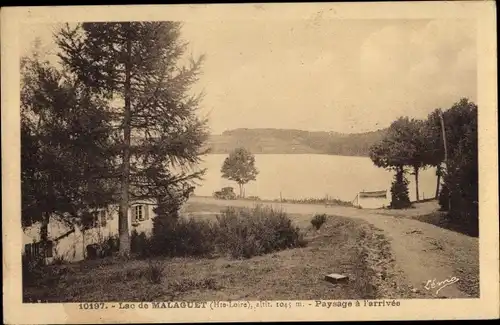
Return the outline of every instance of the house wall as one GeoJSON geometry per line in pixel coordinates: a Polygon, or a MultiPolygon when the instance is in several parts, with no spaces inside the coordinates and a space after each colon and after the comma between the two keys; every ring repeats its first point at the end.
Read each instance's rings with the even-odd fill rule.
{"type": "MultiPolygon", "coordinates": [[[[77,226],[74,232],[54,243],[53,258],[47,258],[49,263],[55,256],[62,256],[65,260],[75,262],[85,259],[86,249],[86,245],[98,243],[111,236],[118,235],[118,205],[109,206],[106,212],[106,226],[101,226],[100,221],[96,227],[83,231],[77,226]]],[[[128,227],[130,234],[135,230],[139,233],[143,232],[150,237],[153,226],[153,219],[155,215],[153,211],[154,206],[149,204],[143,204],[144,212],[148,214],[148,219],[142,221],[132,222],[133,210],[136,204],[133,203],[129,209],[128,227]]],[[[55,218],[51,218],[48,225],[48,236],[51,241],[55,239],[71,230],[71,227],[67,226],[55,218]]],[[[23,240],[22,253],[24,253],[25,245],[40,241],[40,232],[41,224],[37,223],[23,230],[23,240]]]]}

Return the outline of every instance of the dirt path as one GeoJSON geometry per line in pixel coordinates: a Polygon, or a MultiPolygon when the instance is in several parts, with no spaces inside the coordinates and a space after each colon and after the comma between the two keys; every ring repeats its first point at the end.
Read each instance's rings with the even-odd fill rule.
{"type": "MultiPolygon", "coordinates": [[[[279,208],[289,213],[300,214],[310,214],[323,213],[346,217],[360,218],[369,222],[382,231],[388,239],[396,261],[397,268],[401,270],[413,288],[416,295],[425,298],[437,297],[448,298],[460,298],[479,297],[479,262],[478,239],[422,222],[399,216],[384,215],[382,210],[365,210],[349,207],[300,204],[285,204],[270,202],[264,204],[279,208]],[[437,283],[448,279],[453,281],[453,277],[459,281],[443,287],[437,283]],[[437,284],[433,289],[429,281],[433,281],[437,284]]],[[[192,197],[189,202],[222,206],[247,207],[252,207],[258,202],[243,200],[228,201],[202,197],[192,197]]]]}

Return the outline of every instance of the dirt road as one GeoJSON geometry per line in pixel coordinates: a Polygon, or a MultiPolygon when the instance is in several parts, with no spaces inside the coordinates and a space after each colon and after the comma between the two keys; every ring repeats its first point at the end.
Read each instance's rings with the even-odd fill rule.
{"type": "MultiPolygon", "coordinates": [[[[417,213],[413,210],[409,213],[409,217],[386,215],[383,210],[367,210],[341,206],[325,206],[321,205],[266,202],[261,204],[270,205],[276,208],[280,208],[288,213],[310,215],[319,213],[363,219],[381,230],[390,242],[397,268],[401,270],[414,289],[417,296],[424,298],[440,297],[445,298],[464,298],[479,297],[479,260],[478,239],[409,218],[417,213]]],[[[261,202],[243,200],[218,200],[206,197],[192,197],[189,202],[227,207],[251,207],[261,202]]],[[[429,206],[422,206],[422,211],[429,211],[429,206]]],[[[428,204],[436,204],[432,202],[428,204]]]]}

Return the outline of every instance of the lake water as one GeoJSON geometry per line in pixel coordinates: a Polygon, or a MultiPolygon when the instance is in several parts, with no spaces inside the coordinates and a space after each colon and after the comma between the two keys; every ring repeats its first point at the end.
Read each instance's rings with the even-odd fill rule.
{"type": "MultiPolygon", "coordinates": [[[[354,157],[312,154],[255,154],[256,166],[259,171],[256,181],[249,182],[245,187],[245,196],[257,196],[263,199],[276,199],[280,197],[291,199],[308,198],[323,198],[327,195],[332,198],[336,198],[346,201],[352,201],[360,190],[371,191],[390,189],[394,173],[374,166],[369,157],[354,157]]],[[[195,195],[206,196],[211,196],[213,192],[227,186],[232,186],[238,194],[238,185],[234,182],[222,178],[220,169],[227,154],[212,154],[206,156],[200,167],[208,169],[205,178],[195,190],[195,195]]],[[[420,199],[434,196],[436,183],[435,168],[420,171],[419,182],[420,199]]],[[[414,175],[408,175],[410,199],[415,201],[414,175]]]]}

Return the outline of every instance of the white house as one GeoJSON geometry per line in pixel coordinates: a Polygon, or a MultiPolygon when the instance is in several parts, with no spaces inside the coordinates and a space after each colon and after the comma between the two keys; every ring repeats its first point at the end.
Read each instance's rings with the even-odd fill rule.
{"type": "MultiPolygon", "coordinates": [[[[90,228],[84,231],[79,226],[69,226],[54,217],[49,218],[48,231],[49,245],[45,254],[47,258],[47,262],[51,262],[54,258],[59,256],[64,258],[64,260],[74,262],[85,259],[86,255],[86,247],[91,244],[96,244],[100,243],[107,238],[114,235],[118,235],[118,205],[112,205],[105,209],[98,209],[93,213],[94,219],[90,228]]],[[[152,219],[156,216],[153,211],[154,205],[148,202],[138,202],[130,204],[129,212],[129,222],[128,227],[131,234],[135,230],[139,233],[143,232],[147,235],[150,235],[153,227],[152,219]]],[[[24,229],[22,252],[35,255],[39,253],[40,245],[40,231],[41,223],[38,222],[24,229]]]]}
{"type": "Polygon", "coordinates": [[[386,190],[381,190],[379,191],[363,191],[359,192],[354,201],[354,206],[365,209],[376,209],[390,206],[390,198],[386,190]]]}

